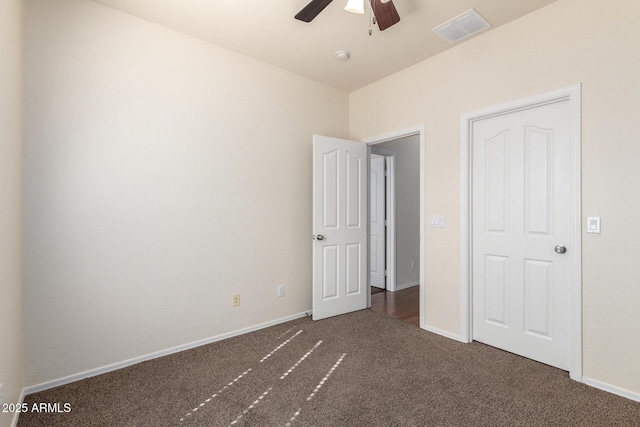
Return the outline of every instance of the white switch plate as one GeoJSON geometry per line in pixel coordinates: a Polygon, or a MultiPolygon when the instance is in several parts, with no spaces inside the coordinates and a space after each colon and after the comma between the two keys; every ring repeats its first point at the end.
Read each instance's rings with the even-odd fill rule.
{"type": "Polygon", "coordinates": [[[589,233],[600,234],[601,226],[601,218],[599,217],[587,217],[587,233],[589,233]]]}
{"type": "Polygon", "coordinates": [[[443,215],[437,215],[433,216],[429,216],[429,227],[432,228],[445,228],[445,216],[443,215]]]}

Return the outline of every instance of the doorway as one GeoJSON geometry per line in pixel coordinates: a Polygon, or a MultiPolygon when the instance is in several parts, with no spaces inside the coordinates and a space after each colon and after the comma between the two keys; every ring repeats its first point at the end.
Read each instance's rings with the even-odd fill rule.
{"type": "Polygon", "coordinates": [[[466,342],[477,340],[569,371],[572,379],[581,380],[581,271],[580,217],[580,86],[560,90],[462,115],[462,289],[461,335],[466,342]]]}
{"type": "Polygon", "coordinates": [[[370,173],[369,188],[370,192],[369,221],[370,229],[369,244],[369,281],[371,292],[369,296],[368,306],[378,311],[393,316],[397,312],[401,319],[420,326],[424,325],[424,240],[423,236],[424,230],[424,127],[417,127],[363,140],[370,146],[370,173]],[[399,312],[393,307],[399,304],[403,307],[399,312]]]}

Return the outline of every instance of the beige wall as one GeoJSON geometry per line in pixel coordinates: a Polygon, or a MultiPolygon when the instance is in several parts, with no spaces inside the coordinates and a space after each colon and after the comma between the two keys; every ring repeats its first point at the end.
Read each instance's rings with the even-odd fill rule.
{"type": "Polygon", "coordinates": [[[25,329],[26,385],[34,386],[204,339],[303,313],[311,308],[311,178],[312,134],[348,137],[348,98],[347,94],[86,0],[27,0],[25,179],[25,329]],[[241,293],[241,306],[231,308],[231,294],[241,293]],[[277,299],[278,284],[286,285],[286,297],[277,299]]]}
{"type": "MultiPolygon", "coordinates": [[[[0,105],[0,294],[0,377],[2,400],[6,403],[19,403],[23,385],[22,312],[21,263],[21,236],[22,232],[21,211],[22,119],[22,59],[23,37],[23,6],[21,0],[3,0],[0,4],[0,105]]],[[[0,412],[0,426],[11,425],[13,414],[0,412]]]]}
{"type": "Polygon", "coordinates": [[[640,394],[640,339],[640,311],[637,306],[640,299],[640,246],[636,244],[637,212],[640,207],[638,160],[640,156],[640,51],[637,26],[640,21],[640,3],[634,0],[619,0],[614,3],[592,0],[560,0],[551,5],[356,92],[350,95],[350,132],[353,139],[375,135],[419,124],[426,124],[426,179],[427,215],[447,214],[447,228],[443,230],[426,229],[427,249],[426,319],[429,326],[456,334],[460,331],[460,119],[461,113],[582,82],[582,130],[583,216],[602,216],[602,235],[583,234],[583,344],[584,376],[588,379],[640,394]]]}

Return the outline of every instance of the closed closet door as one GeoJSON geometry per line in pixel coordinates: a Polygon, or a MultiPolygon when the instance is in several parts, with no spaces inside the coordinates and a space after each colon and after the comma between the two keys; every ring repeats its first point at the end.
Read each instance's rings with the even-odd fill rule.
{"type": "Polygon", "coordinates": [[[569,370],[569,307],[571,258],[574,254],[570,231],[572,226],[570,160],[569,101],[560,101],[474,121],[472,129],[472,245],[473,339],[565,370],[569,370]]]}

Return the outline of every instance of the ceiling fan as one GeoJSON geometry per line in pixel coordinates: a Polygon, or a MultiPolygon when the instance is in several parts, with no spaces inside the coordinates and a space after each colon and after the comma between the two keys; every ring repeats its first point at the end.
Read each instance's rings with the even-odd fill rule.
{"type": "MultiPolygon", "coordinates": [[[[370,0],[372,11],[380,30],[383,31],[393,25],[400,21],[400,17],[394,5],[392,0],[370,0]]],[[[306,22],[310,22],[334,0],[312,0],[301,10],[295,16],[296,19],[306,22]]],[[[357,13],[363,13],[363,9],[361,8],[362,11],[357,13]]],[[[349,8],[349,3],[346,7],[349,8]]]]}

